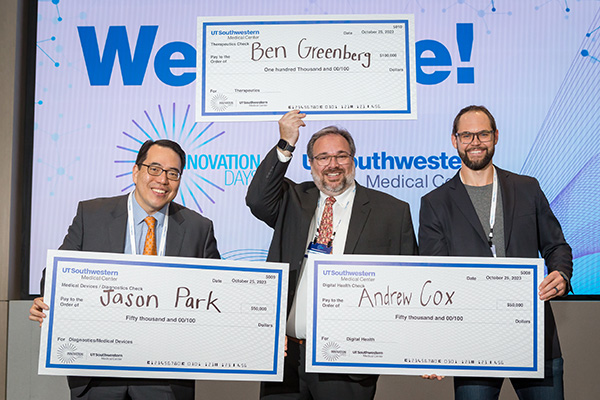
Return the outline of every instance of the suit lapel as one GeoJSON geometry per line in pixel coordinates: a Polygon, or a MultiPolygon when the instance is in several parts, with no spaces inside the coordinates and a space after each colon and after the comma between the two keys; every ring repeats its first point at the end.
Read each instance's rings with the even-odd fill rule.
{"type": "Polygon", "coordinates": [[[107,223],[109,247],[110,247],[108,251],[115,253],[123,253],[125,248],[125,236],[127,233],[127,203],[128,195],[124,195],[118,200],[111,214],[112,219],[107,223]]]}
{"type": "Polygon", "coordinates": [[[356,192],[349,224],[345,247],[344,254],[353,254],[355,250],[358,240],[362,232],[371,210],[369,203],[369,199],[366,190],[356,182],[356,192]]]}
{"type": "Polygon", "coordinates": [[[316,209],[319,196],[319,191],[316,186],[308,189],[304,192],[305,196],[301,201],[303,211],[305,219],[312,219],[316,209]]]}
{"type": "Polygon", "coordinates": [[[509,178],[509,174],[506,171],[496,168],[501,190],[503,208],[504,222],[504,227],[505,249],[508,249],[509,245],[510,234],[512,229],[512,224],[515,208],[516,194],[513,181],[509,178]]]}
{"type": "Polygon", "coordinates": [[[479,237],[484,241],[487,247],[488,240],[469,196],[464,185],[459,178],[460,170],[450,182],[450,192],[451,200],[460,211],[468,222],[478,234],[479,237]]]}
{"type": "Polygon", "coordinates": [[[169,208],[169,222],[166,240],[165,255],[170,256],[177,256],[181,254],[181,247],[185,230],[182,225],[184,221],[179,212],[179,207],[175,203],[171,202],[169,208]]]}
{"type": "Polygon", "coordinates": [[[302,251],[305,252],[304,244],[308,236],[310,225],[313,219],[317,206],[320,193],[317,187],[313,186],[302,192],[298,192],[303,196],[300,200],[303,215],[299,222],[299,228],[297,231],[299,235],[296,239],[302,244],[302,251]]]}

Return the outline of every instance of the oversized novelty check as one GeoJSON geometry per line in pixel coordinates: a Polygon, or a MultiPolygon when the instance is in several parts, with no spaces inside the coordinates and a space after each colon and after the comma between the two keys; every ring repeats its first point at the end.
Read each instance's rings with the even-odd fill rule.
{"type": "Polygon", "coordinates": [[[376,256],[316,256],[307,264],[313,284],[309,292],[307,358],[307,371],[318,372],[421,375],[432,374],[455,376],[517,377],[542,378],[544,369],[544,307],[538,296],[538,287],[543,277],[543,259],[376,256]]]}
{"type": "Polygon", "coordinates": [[[369,119],[416,119],[416,85],[414,19],[413,15],[358,15],[322,16],[198,17],[196,120],[204,121],[278,120],[282,114],[298,108],[314,120],[369,119]]]}
{"type": "Polygon", "coordinates": [[[39,373],[51,375],[100,376],[194,379],[281,381],[283,376],[283,353],[288,274],[288,264],[227,261],[222,260],[62,251],[50,250],[48,254],[44,300],[50,307],[42,328],[39,364],[39,373]]]}

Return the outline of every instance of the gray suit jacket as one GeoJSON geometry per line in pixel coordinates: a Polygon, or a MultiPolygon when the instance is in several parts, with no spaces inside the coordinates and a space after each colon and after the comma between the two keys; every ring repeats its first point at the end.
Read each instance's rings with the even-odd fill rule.
{"type": "MultiPolygon", "coordinates": [[[[127,230],[127,195],[108,198],[101,198],[80,202],[78,206],[77,213],[59,250],[70,250],[123,253],[125,245],[125,238],[127,230]]],[[[212,222],[199,214],[176,203],[171,202],[169,208],[169,224],[167,233],[165,255],[172,256],[209,258],[219,258],[212,222]]]]}
{"type": "MultiPolygon", "coordinates": [[[[516,174],[496,168],[499,184],[501,188],[504,219],[505,252],[507,257],[517,257],[538,258],[540,254],[544,259],[549,271],[561,271],[570,279],[572,275],[572,254],[570,246],[565,241],[560,224],[552,212],[547,200],[535,178],[516,174]]],[[[446,256],[492,256],[486,235],[469,196],[457,173],[455,177],[443,185],[424,196],[421,201],[419,231],[419,246],[421,255],[446,256]]],[[[555,358],[561,355],[555,323],[550,304],[546,301],[545,310],[546,359],[555,358]]]]}
{"type": "MultiPolygon", "coordinates": [[[[274,147],[261,163],[256,171],[247,193],[246,202],[255,216],[274,229],[273,236],[268,255],[267,261],[290,263],[288,294],[288,313],[292,304],[305,251],[310,224],[315,212],[320,192],[313,182],[305,182],[297,184],[284,177],[290,163],[283,163],[279,161],[274,147]]],[[[346,240],[344,254],[409,255],[417,254],[417,246],[408,204],[390,195],[361,186],[357,184],[355,197],[346,240]]]]}
{"type": "MultiPolygon", "coordinates": [[[[59,250],[66,250],[123,253],[125,245],[125,237],[127,230],[127,195],[108,198],[100,198],[79,202],[77,213],[59,250]]],[[[169,221],[166,241],[165,255],[172,256],[207,258],[220,258],[215,239],[212,222],[199,214],[171,201],[169,208],[169,221]]],[[[68,383],[72,389],[77,388],[72,393],[76,395],[81,394],[92,378],[88,377],[68,377],[68,383]]],[[[171,385],[178,385],[193,386],[194,380],[182,381],[170,380],[171,385]]],[[[42,278],[41,288],[42,294],[44,289],[44,279],[42,278]]]]}

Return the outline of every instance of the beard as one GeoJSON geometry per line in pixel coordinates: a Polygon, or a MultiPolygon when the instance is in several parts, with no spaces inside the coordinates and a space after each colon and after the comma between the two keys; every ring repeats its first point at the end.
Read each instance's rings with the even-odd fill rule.
{"type": "Polygon", "coordinates": [[[330,168],[323,170],[320,174],[315,171],[311,168],[311,173],[314,182],[318,189],[324,193],[330,196],[335,196],[340,194],[344,192],[354,182],[355,174],[355,168],[353,167],[349,173],[346,175],[344,169],[337,167],[339,168],[330,168]],[[337,183],[333,186],[329,183],[326,182],[325,175],[331,173],[336,173],[338,172],[342,175],[342,179],[337,183]]]}
{"type": "Polygon", "coordinates": [[[465,151],[461,152],[459,149],[458,154],[466,167],[472,170],[477,171],[481,170],[487,166],[491,161],[493,157],[495,150],[495,145],[490,148],[482,147],[476,147],[473,149],[480,149],[485,151],[484,157],[479,160],[473,160],[469,159],[469,154],[465,151]]]}

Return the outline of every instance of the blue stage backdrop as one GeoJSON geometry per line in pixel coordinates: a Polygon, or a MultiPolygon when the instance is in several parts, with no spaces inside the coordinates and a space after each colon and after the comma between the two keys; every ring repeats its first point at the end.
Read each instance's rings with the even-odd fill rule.
{"type": "Polygon", "coordinates": [[[37,51],[30,262],[30,294],[37,294],[47,249],[58,248],[81,200],[124,193],[132,189],[131,171],[138,147],[147,139],[171,138],[181,143],[189,157],[176,201],[214,220],[219,249],[224,257],[239,260],[264,260],[272,231],[252,216],[244,203],[245,193],[259,162],[278,139],[277,122],[195,123],[196,48],[197,16],[392,14],[415,14],[418,115],[416,121],[310,121],[304,129],[288,176],[296,181],[311,180],[304,151],[309,134],[332,123],[347,128],[357,139],[357,180],[365,186],[382,190],[410,203],[416,229],[421,197],[453,176],[458,169],[450,137],[453,116],[464,106],[477,103],[487,106],[496,117],[500,135],[495,160],[499,167],[537,177],[562,225],[575,257],[574,291],[579,295],[600,295],[600,142],[597,138],[600,119],[600,1],[417,0],[295,0],[222,0],[218,1],[172,0],[120,1],[40,0],[38,6],[37,51]],[[182,59],[182,67],[170,68],[171,60],[182,59]]]}

